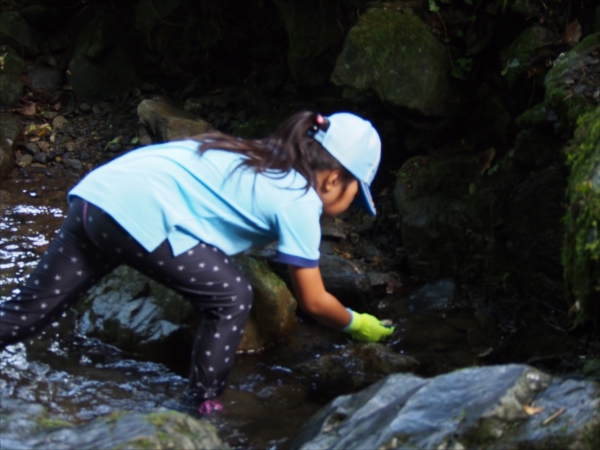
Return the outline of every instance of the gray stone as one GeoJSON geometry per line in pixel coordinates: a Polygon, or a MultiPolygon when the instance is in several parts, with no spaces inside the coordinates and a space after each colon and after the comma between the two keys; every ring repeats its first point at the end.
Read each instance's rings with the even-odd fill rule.
{"type": "Polygon", "coordinates": [[[19,102],[23,91],[24,85],[21,79],[22,72],[24,68],[24,62],[12,48],[8,47],[5,51],[0,52],[0,65],[2,69],[0,72],[0,105],[8,106],[12,106],[19,102]]]}
{"type": "Polygon", "coordinates": [[[22,123],[16,116],[8,113],[0,113],[0,178],[4,177],[13,169],[15,162],[15,151],[21,135],[22,123]]]}
{"type": "Polygon", "coordinates": [[[161,98],[145,100],[140,103],[137,110],[140,121],[145,127],[154,142],[165,142],[177,140],[214,130],[211,124],[179,107],[167,99],[161,98]]]}
{"type": "Polygon", "coordinates": [[[444,45],[437,40],[417,16],[405,14],[394,8],[371,8],[360,16],[358,23],[348,32],[343,49],[337,60],[331,79],[336,85],[345,86],[362,91],[373,89],[382,100],[393,105],[418,111],[428,116],[439,116],[448,115],[455,110],[448,101],[453,94],[450,79],[450,63],[447,50],[444,45]]]}
{"type": "Polygon", "coordinates": [[[600,434],[600,422],[597,412],[600,405],[600,393],[597,386],[590,382],[558,379],[525,365],[507,365],[465,369],[429,379],[425,379],[410,375],[391,375],[358,393],[336,398],[305,424],[290,445],[290,449],[433,449],[460,449],[471,448],[494,449],[529,448],[533,449],[564,448],[596,448],[600,434]],[[532,405],[541,409],[529,415],[525,410],[532,405]]]}
{"type": "Polygon", "coordinates": [[[63,75],[61,70],[57,68],[47,67],[37,67],[27,71],[26,77],[28,86],[33,90],[54,90],[60,88],[62,83],[62,77],[63,75]]]}

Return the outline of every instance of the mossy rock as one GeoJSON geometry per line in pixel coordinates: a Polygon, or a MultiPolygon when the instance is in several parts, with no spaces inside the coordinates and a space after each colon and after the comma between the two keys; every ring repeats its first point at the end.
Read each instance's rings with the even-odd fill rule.
{"type": "Polygon", "coordinates": [[[542,126],[549,123],[553,125],[555,133],[567,137],[571,136],[577,124],[577,119],[582,115],[593,110],[599,101],[594,96],[597,87],[587,76],[588,66],[594,65],[600,48],[600,32],[589,36],[566,53],[558,57],[544,79],[544,85],[546,89],[544,101],[525,112],[515,120],[520,127],[537,126],[542,126]]]}
{"type": "Polygon", "coordinates": [[[509,86],[513,86],[516,81],[527,70],[527,65],[533,56],[540,50],[557,39],[557,34],[553,31],[538,25],[535,25],[524,30],[517,38],[501,55],[503,72],[509,86]]]}
{"type": "Polygon", "coordinates": [[[417,111],[428,116],[443,116],[451,114],[453,109],[449,100],[453,95],[453,87],[450,81],[450,63],[447,48],[430,33],[419,17],[403,13],[393,8],[371,8],[361,16],[358,23],[349,32],[331,78],[334,84],[351,88],[361,91],[374,90],[383,101],[392,105],[417,111]]]}
{"type": "Polygon", "coordinates": [[[600,105],[595,110],[581,117],[574,137],[567,151],[567,162],[571,170],[567,192],[569,207],[565,219],[566,231],[563,258],[567,285],[575,300],[583,313],[597,318],[600,311],[600,105]]]}

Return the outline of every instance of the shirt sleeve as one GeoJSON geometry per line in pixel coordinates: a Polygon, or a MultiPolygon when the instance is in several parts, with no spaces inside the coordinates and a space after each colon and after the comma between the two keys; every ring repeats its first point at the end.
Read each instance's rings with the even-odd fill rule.
{"type": "Polygon", "coordinates": [[[300,267],[318,267],[320,254],[319,249],[321,238],[320,218],[322,210],[322,205],[320,201],[305,201],[292,204],[285,208],[277,214],[279,237],[278,252],[276,257],[277,261],[288,264],[300,267]]]}

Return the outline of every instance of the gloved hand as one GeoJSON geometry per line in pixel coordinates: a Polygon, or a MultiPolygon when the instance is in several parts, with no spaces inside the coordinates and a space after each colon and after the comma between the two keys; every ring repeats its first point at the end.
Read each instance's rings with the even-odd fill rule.
{"type": "Polygon", "coordinates": [[[391,327],[386,326],[374,316],[365,313],[361,314],[354,311],[348,308],[348,310],[352,316],[351,322],[342,330],[348,332],[354,340],[362,342],[377,342],[392,334],[395,329],[392,325],[391,327]]]}

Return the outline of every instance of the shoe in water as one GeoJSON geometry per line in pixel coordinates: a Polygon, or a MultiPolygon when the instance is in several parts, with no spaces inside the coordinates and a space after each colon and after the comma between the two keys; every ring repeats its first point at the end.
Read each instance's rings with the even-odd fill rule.
{"type": "Polygon", "coordinates": [[[215,400],[205,400],[199,405],[197,412],[203,416],[208,415],[215,411],[224,411],[224,407],[219,401],[215,400]]]}

